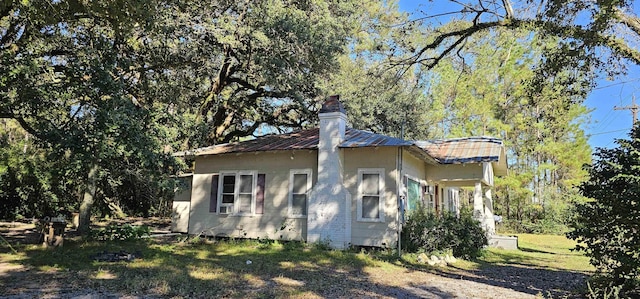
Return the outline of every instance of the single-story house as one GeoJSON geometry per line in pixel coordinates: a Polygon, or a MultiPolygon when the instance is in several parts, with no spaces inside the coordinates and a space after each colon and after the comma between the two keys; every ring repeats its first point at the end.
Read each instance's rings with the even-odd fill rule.
{"type": "Polygon", "coordinates": [[[397,243],[404,210],[413,210],[420,204],[436,211],[459,211],[459,187],[475,187],[473,204],[475,217],[481,221],[489,235],[495,231],[491,193],[494,176],[506,175],[507,167],[504,145],[501,140],[490,137],[476,137],[429,141],[411,141],[349,128],[346,113],[337,95],[326,100],[319,112],[320,127],[283,134],[269,135],[246,141],[216,145],[180,153],[195,158],[193,173],[184,177],[189,187],[177,195],[174,202],[173,231],[199,235],[296,240],[311,242],[325,242],[336,249],[354,246],[394,247],[397,243]]]}

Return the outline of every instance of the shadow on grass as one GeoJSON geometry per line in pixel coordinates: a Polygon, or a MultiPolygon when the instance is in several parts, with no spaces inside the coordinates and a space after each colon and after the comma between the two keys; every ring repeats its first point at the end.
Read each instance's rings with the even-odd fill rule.
{"type": "Polygon", "coordinates": [[[151,297],[183,297],[218,298],[222,297],[241,298],[306,297],[345,298],[377,297],[386,296],[398,298],[454,298],[453,294],[434,287],[403,288],[372,281],[364,269],[373,261],[350,252],[322,250],[303,246],[274,244],[264,244],[248,241],[195,244],[159,243],[151,241],[119,242],[77,242],[66,242],[64,247],[50,250],[35,247],[21,246],[13,262],[5,263],[10,254],[0,246],[0,297],[59,297],[63,298],[85,295],[101,297],[111,297],[123,294],[151,297]],[[142,257],[131,262],[98,262],[91,258],[104,251],[115,252],[139,252],[142,257]],[[6,268],[8,264],[25,266],[22,268],[6,268]]]}
{"type": "Polygon", "coordinates": [[[567,298],[580,297],[580,292],[584,291],[589,274],[576,271],[569,271],[561,269],[544,268],[527,262],[526,258],[523,258],[514,254],[492,252],[508,264],[496,264],[478,260],[475,261],[481,266],[476,270],[470,270],[464,269],[451,265],[447,267],[438,268],[430,267],[420,264],[405,262],[405,267],[411,267],[427,271],[445,277],[463,280],[472,281],[483,284],[495,286],[533,295],[541,295],[545,298],[567,298]]]}
{"type": "Polygon", "coordinates": [[[520,246],[517,248],[521,251],[536,253],[541,253],[554,255],[559,254],[554,252],[541,250],[530,248],[520,246]]]}
{"type": "MultiPolygon", "coordinates": [[[[304,297],[348,298],[363,297],[425,298],[453,298],[459,296],[420,279],[398,287],[391,277],[388,283],[373,279],[365,270],[375,260],[350,252],[321,250],[307,247],[299,243],[287,243],[283,245],[261,244],[254,241],[235,241],[198,244],[182,244],[175,242],[147,241],[130,242],[65,242],[64,248],[45,250],[36,246],[15,245],[19,255],[10,254],[9,249],[0,245],[0,298],[47,297],[72,297],[90,294],[95,297],[112,297],[123,294],[151,297],[220,297],[243,298],[304,297]],[[96,262],[91,257],[105,251],[140,252],[142,257],[131,262],[96,262]]],[[[464,280],[509,289],[527,294],[560,298],[571,295],[571,290],[583,287],[588,274],[557,269],[542,268],[531,263],[530,258],[507,252],[492,252],[496,258],[509,265],[498,265],[481,261],[479,270],[467,270],[454,267],[435,268],[409,262],[382,254],[380,258],[407,268],[458,280],[464,280]]],[[[2,235],[18,243],[27,241],[20,234],[8,235],[2,235]]],[[[563,258],[557,254],[523,247],[524,251],[551,254],[553,258],[563,258]]],[[[395,271],[387,275],[403,275],[395,271]]]]}

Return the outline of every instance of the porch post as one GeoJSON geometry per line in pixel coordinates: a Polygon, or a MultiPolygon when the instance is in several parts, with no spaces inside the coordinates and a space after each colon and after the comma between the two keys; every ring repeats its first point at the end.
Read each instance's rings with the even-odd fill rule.
{"type": "Polygon", "coordinates": [[[485,192],[484,201],[485,230],[487,235],[494,235],[495,233],[495,221],[493,211],[492,194],[492,190],[489,186],[485,192]]]}
{"type": "Polygon", "coordinates": [[[482,187],[481,182],[476,182],[474,191],[473,196],[473,215],[475,219],[481,222],[481,226],[484,228],[485,227],[483,202],[482,187]]]}

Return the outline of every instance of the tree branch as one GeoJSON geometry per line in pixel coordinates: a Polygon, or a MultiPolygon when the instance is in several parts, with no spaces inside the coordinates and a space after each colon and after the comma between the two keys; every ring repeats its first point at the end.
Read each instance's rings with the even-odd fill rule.
{"type": "Polygon", "coordinates": [[[0,111],[0,119],[12,119],[16,120],[25,131],[39,139],[44,140],[46,140],[45,135],[40,132],[34,128],[23,118],[16,115],[11,112],[7,111],[0,111]]]}
{"type": "Polygon", "coordinates": [[[617,8],[614,8],[614,14],[617,19],[623,24],[630,28],[632,31],[638,35],[640,35],[640,19],[636,16],[631,15],[624,13],[621,9],[617,8]]]}
{"type": "MultiPolygon", "coordinates": [[[[390,61],[392,66],[404,65],[407,66],[402,72],[408,71],[409,67],[414,64],[421,64],[430,69],[434,67],[446,56],[461,45],[464,40],[477,33],[486,30],[500,27],[513,29],[520,28],[529,28],[534,27],[541,28],[545,34],[557,36],[565,39],[570,38],[581,39],[588,47],[604,46],[609,48],[616,54],[640,64],[640,52],[636,49],[632,48],[621,39],[598,32],[591,31],[580,26],[564,26],[550,21],[538,20],[510,19],[506,20],[487,22],[477,22],[468,27],[461,29],[443,33],[435,37],[433,41],[425,45],[415,54],[407,58],[395,61],[390,61]],[[452,37],[457,39],[451,44],[446,46],[437,53],[430,57],[425,57],[428,50],[435,50],[445,45],[445,42],[452,37]]],[[[622,22],[636,32],[640,32],[640,19],[620,13],[619,17],[622,22]]]]}

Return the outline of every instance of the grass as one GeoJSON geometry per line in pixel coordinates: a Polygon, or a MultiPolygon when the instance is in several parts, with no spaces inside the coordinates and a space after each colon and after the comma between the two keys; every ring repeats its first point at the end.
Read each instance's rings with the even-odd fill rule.
{"type": "Polygon", "coordinates": [[[591,273],[596,269],[589,263],[589,259],[583,253],[571,250],[575,247],[576,242],[563,236],[555,235],[518,234],[518,245],[520,250],[515,251],[511,250],[504,250],[493,248],[489,249],[480,260],[489,264],[501,265],[514,264],[527,266],[547,268],[554,270],[564,270],[591,273]]]}
{"type": "MultiPolygon", "coordinates": [[[[98,242],[94,241],[65,241],[64,247],[51,250],[34,245],[14,246],[16,253],[0,245],[0,266],[23,267],[29,271],[10,271],[5,276],[0,268],[0,289],[18,291],[31,287],[25,280],[34,284],[47,283],[53,278],[75,283],[57,287],[73,290],[96,289],[111,292],[137,295],[150,294],[166,297],[229,297],[234,298],[313,297],[338,297],[350,294],[365,296],[379,294],[384,287],[396,287],[399,283],[395,281],[410,269],[434,273],[441,271],[415,262],[415,255],[406,254],[400,260],[390,251],[330,251],[309,244],[238,240],[220,241],[209,241],[200,239],[189,242],[158,242],[151,240],[98,242]],[[93,259],[95,255],[105,251],[112,252],[124,251],[138,254],[142,257],[131,262],[100,262],[93,259]],[[374,281],[372,277],[385,277],[383,281],[374,281]]],[[[480,259],[473,261],[458,261],[454,266],[461,271],[472,271],[489,267],[499,267],[504,265],[546,268],[554,270],[587,272],[591,270],[587,258],[578,253],[570,251],[574,243],[559,236],[519,235],[521,251],[490,249],[480,259]]]]}

